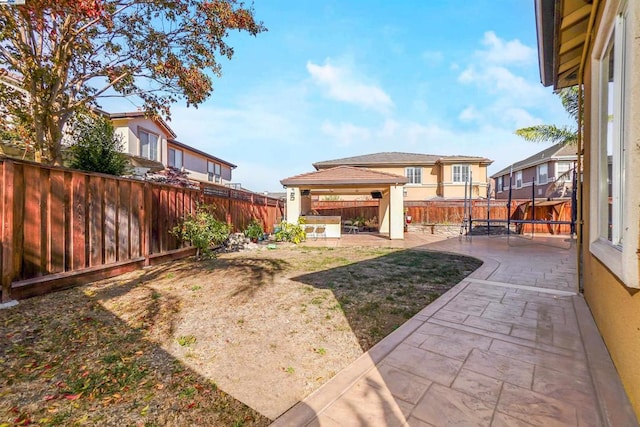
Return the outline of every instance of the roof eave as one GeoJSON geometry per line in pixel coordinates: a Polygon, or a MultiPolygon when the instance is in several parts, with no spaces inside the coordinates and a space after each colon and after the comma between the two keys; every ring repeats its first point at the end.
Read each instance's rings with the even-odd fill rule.
{"type": "Polygon", "coordinates": [[[556,9],[557,5],[554,0],[535,0],[535,6],[536,26],[538,46],[539,69],[542,84],[546,87],[553,85],[557,86],[557,79],[555,71],[555,59],[556,55],[555,42],[556,21],[557,11],[556,9]]]}

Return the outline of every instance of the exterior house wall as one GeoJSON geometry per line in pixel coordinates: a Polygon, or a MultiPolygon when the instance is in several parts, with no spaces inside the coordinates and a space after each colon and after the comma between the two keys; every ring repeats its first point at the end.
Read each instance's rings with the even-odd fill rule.
{"type": "Polygon", "coordinates": [[[204,182],[209,182],[208,171],[208,161],[219,164],[221,167],[221,181],[217,184],[227,184],[231,182],[231,168],[218,160],[190,150],[182,145],[178,145],[172,141],[168,141],[168,147],[170,148],[182,152],[183,166],[189,177],[191,179],[204,182]]]}
{"type": "Polygon", "coordinates": [[[474,164],[463,162],[442,164],[441,169],[441,187],[440,196],[446,198],[464,198],[465,194],[465,188],[464,183],[453,182],[453,165],[468,165],[472,175],[473,185],[473,197],[486,197],[487,173],[487,168],[478,164],[474,164]]]}
{"type": "MultiPolygon", "coordinates": [[[[412,167],[417,167],[421,168],[421,172],[422,184],[413,184],[409,183],[405,185],[404,189],[406,193],[403,200],[408,201],[426,200],[437,196],[438,176],[438,165],[431,165],[421,166],[417,165],[412,167]]],[[[406,176],[406,166],[401,166],[399,167],[373,167],[369,169],[402,176],[406,176]]]]}
{"type": "Polygon", "coordinates": [[[155,159],[166,166],[167,160],[167,135],[157,123],[150,119],[140,117],[140,118],[113,119],[114,130],[116,134],[122,135],[127,153],[136,156],[140,156],[140,148],[139,131],[142,130],[158,135],[158,159],[155,159]]]}
{"type": "MultiPolygon", "coordinates": [[[[546,184],[538,185],[538,171],[537,167],[538,165],[526,168],[522,170],[522,188],[516,188],[516,169],[513,173],[512,188],[512,198],[523,199],[530,199],[532,196],[532,191],[531,186],[535,176],[536,184],[535,198],[542,198],[546,197],[547,191],[554,181],[554,175],[555,162],[547,162],[548,168],[547,175],[549,176],[546,184]]],[[[509,195],[509,186],[510,174],[506,174],[501,176],[503,177],[503,189],[501,192],[497,187],[497,178],[494,179],[495,197],[497,199],[507,199],[509,195]]]]}
{"type": "MultiPolygon", "coordinates": [[[[595,240],[593,224],[596,220],[594,209],[590,209],[598,183],[594,171],[594,160],[591,155],[600,137],[594,129],[593,123],[597,121],[597,112],[595,106],[598,100],[598,86],[592,79],[594,68],[598,65],[592,63],[590,54],[585,71],[585,96],[584,177],[583,206],[585,225],[583,225],[584,293],[586,299],[636,413],[640,417],[640,362],[638,356],[640,352],[640,290],[630,288],[602,261],[590,250],[589,243],[595,240]]],[[[628,225],[633,231],[631,238],[624,241],[624,245],[637,245],[640,238],[638,231],[639,214],[638,210],[640,186],[640,150],[636,144],[640,137],[640,124],[637,119],[640,115],[640,73],[634,72],[627,76],[627,93],[625,117],[631,118],[625,131],[630,150],[627,155],[626,174],[625,178],[631,190],[626,193],[633,208],[627,210],[628,225]]],[[[631,69],[637,70],[640,59],[640,2],[627,1],[629,13],[626,28],[630,33],[628,37],[629,43],[629,54],[627,60],[631,61],[631,69]]],[[[599,40],[611,26],[611,22],[620,2],[609,0],[601,7],[597,21],[595,46],[599,45],[599,40]],[[612,11],[603,18],[603,12],[607,10],[612,11]]]]}

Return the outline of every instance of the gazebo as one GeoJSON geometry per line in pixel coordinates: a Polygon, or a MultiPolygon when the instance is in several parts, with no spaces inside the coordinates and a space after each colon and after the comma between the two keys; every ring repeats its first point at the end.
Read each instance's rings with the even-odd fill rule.
{"type": "MultiPolygon", "coordinates": [[[[286,220],[290,223],[297,223],[301,216],[315,222],[322,221],[322,217],[312,215],[311,195],[352,195],[363,196],[367,195],[379,200],[379,233],[388,235],[389,239],[404,239],[404,219],[403,187],[408,181],[406,177],[365,168],[348,166],[340,166],[332,168],[293,176],[279,181],[287,188],[286,205],[286,220]]],[[[329,226],[327,237],[340,237],[341,228],[338,220],[338,232],[332,234],[329,226]]]]}

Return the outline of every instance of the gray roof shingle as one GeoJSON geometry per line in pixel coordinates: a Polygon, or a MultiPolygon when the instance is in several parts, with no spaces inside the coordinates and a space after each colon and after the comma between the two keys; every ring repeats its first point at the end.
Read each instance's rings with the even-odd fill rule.
{"type": "Polygon", "coordinates": [[[458,161],[491,163],[492,161],[486,158],[469,156],[448,156],[424,154],[396,152],[383,152],[338,159],[324,161],[313,163],[313,166],[318,170],[338,166],[391,166],[397,165],[406,166],[432,165],[440,161],[458,161]]]}

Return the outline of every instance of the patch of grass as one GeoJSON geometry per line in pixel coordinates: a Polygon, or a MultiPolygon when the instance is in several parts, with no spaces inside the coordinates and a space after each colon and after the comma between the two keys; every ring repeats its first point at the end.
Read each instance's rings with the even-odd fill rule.
{"type": "Polygon", "coordinates": [[[154,300],[158,300],[161,296],[161,294],[160,293],[156,291],[152,291],[151,296],[152,299],[154,300]]]}
{"type": "Polygon", "coordinates": [[[191,287],[191,291],[195,291],[194,292],[202,289],[202,286],[198,285],[195,285],[191,287]]]}
{"type": "Polygon", "coordinates": [[[165,275],[166,280],[167,279],[171,279],[175,278],[175,273],[169,273],[165,275]]]}
{"type": "Polygon", "coordinates": [[[181,336],[177,338],[177,341],[180,346],[186,347],[191,346],[191,345],[196,343],[197,339],[194,335],[187,335],[185,336],[181,336]]]}
{"type": "Polygon", "coordinates": [[[314,349],[314,353],[315,352],[320,355],[326,355],[326,349],[325,349],[321,347],[322,348],[318,348],[314,349]]]}

